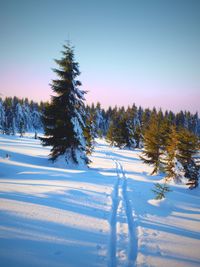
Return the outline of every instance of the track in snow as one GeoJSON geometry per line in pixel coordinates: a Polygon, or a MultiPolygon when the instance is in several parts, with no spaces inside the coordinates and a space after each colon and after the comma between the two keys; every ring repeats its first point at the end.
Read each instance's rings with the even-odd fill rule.
{"type": "Polygon", "coordinates": [[[131,267],[135,266],[135,263],[137,255],[137,245],[136,228],[132,213],[132,207],[130,202],[128,198],[127,187],[127,178],[125,172],[121,163],[117,160],[113,159],[116,165],[117,179],[113,189],[112,196],[112,205],[110,221],[110,233],[109,250],[109,254],[108,267],[124,266],[131,267]],[[128,227],[128,237],[126,237],[126,226],[128,227]],[[126,221],[126,225],[123,222],[125,216],[126,221]],[[128,238],[128,240],[124,239],[128,238]]]}

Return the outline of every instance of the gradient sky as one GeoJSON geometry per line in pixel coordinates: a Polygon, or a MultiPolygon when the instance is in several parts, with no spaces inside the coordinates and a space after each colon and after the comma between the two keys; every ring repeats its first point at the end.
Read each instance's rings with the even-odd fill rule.
{"type": "Polygon", "coordinates": [[[53,59],[61,56],[60,51],[65,40],[70,39],[75,47],[75,56],[80,65],[81,79],[84,89],[89,91],[86,97],[88,103],[100,101],[105,108],[111,105],[126,106],[135,103],[144,107],[160,107],[177,111],[181,109],[200,113],[200,0],[195,0],[115,0],[19,0],[0,0],[0,93],[4,96],[10,96],[27,97],[34,100],[48,100],[52,92],[49,84],[55,76],[51,69],[56,66],[53,59]]]}

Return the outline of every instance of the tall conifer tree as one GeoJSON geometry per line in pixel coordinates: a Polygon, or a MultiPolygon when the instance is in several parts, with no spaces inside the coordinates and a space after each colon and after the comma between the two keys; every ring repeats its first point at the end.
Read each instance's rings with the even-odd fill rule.
{"type": "Polygon", "coordinates": [[[59,68],[53,70],[59,78],[52,81],[51,88],[56,95],[52,97],[51,102],[45,109],[43,118],[45,137],[41,138],[43,146],[52,146],[51,150],[50,159],[54,161],[60,156],[64,156],[67,162],[80,163],[88,163],[88,159],[86,155],[86,148],[85,139],[83,134],[84,124],[84,95],[86,92],[79,89],[81,82],[77,78],[80,74],[78,63],[74,59],[74,49],[69,45],[64,45],[62,53],[63,57],[59,60],[55,60],[59,68]]]}
{"type": "Polygon", "coordinates": [[[182,129],[179,134],[179,141],[178,145],[179,153],[178,158],[179,160],[182,164],[185,170],[185,177],[189,179],[188,180],[187,186],[188,185],[190,189],[194,188],[198,186],[199,172],[199,168],[196,163],[195,160],[195,155],[197,154],[199,147],[198,138],[191,132],[190,132],[186,129],[182,129]]]}
{"type": "Polygon", "coordinates": [[[167,181],[168,180],[173,179],[176,181],[181,181],[181,180],[184,176],[184,169],[180,161],[179,160],[179,148],[178,150],[179,144],[179,138],[177,130],[175,126],[171,126],[167,141],[166,150],[165,167],[164,167],[166,174],[167,181]]]}
{"type": "Polygon", "coordinates": [[[141,158],[144,162],[145,163],[150,165],[154,167],[153,168],[152,174],[157,173],[161,170],[161,164],[162,166],[161,160],[161,156],[163,153],[163,151],[161,149],[161,144],[160,127],[157,115],[155,113],[151,116],[149,125],[147,128],[144,133],[144,146],[143,155],[141,158]]]}

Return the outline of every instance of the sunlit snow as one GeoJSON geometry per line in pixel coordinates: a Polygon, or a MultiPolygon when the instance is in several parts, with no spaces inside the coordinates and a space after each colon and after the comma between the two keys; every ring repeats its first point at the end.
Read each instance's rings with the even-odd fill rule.
{"type": "Polygon", "coordinates": [[[81,266],[85,267],[148,266],[174,266],[187,267],[200,265],[200,199],[199,188],[190,191],[183,185],[170,184],[171,190],[163,201],[155,201],[152,190],[155,183],[162,180],[163,176],[150,176],[151,168],[143,164],[139,157],[141,150],[134,151],[109,147],[105,141],[98,139],[95,147],[95,151],[91,157],[92,162],[90,168],[82,167],[67,166],[64,162],[53,164],[48,160],[49,148],[45,148],[40,145],[40,141],[33,138],[34,134],[24,137],[24,138],[0,135],[0,265],[4,267],[48,267],[77,267],[81,266]]]}

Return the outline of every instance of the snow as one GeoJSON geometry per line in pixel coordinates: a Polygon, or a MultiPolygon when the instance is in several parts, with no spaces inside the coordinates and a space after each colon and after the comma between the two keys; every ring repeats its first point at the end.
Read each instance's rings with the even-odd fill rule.
{"type": "Polygon", "coordinates": [[[111,267],[122,266],[179,266],[187,267],[200,265],[199,247],[200,243],[200,189],[188,190],[184,184],[170,184],[171,192],[167,193],[165,199],[160,201],[155,200],[152,190],[155,182],[162,182],[163,176],[150,176],[152,169],[141,161],[139,157],[141,151],[115,148],[109,146],[104,140],[98,139],[95,146],[95,151],[91,157],[92,162],[90,168],[69,166],[65,167],[64,162],[53,164],[48,161],[49,148],[40,146],[40,141],[34,139],[34,134],[23,137],[0,135],[0,258],[1,266],[10,267],[44,266],[53,267],[77,267],[82,266],[87,267],[106,266],[111,267]]]}

